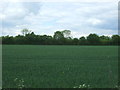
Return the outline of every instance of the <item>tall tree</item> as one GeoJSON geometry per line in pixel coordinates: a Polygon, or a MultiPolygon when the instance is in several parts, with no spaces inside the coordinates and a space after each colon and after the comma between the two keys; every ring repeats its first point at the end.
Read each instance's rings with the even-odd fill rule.
{"type": "Polygon", "coordinates": [[[25,35],[30,33],[32,31],[27,29],[27,28],[23,28],[25,29],[21,30],[22,33],[25,37],[25,35]]]}
{"type": "Polygon", "coordinates": [[[106,45],[110,44],[110,37],[102,35],[101,37],[100,35],[100,44],[102,45],[106,45]]]}
{"type": "Polygon", "coordinates": [[[73,45],[78,45],[79,43],[79,42],[78,38],[73,38],[73,45]]]}
{"type": "Polygon", "coordinates": [[[63,30],[62,32],[65,38],[70,38],[71,36],[71,31],[69,30],[63,30]]]}
{"type": "Polygon", "coordinates": [[[79,44],[82,45],[86,45],[87,43],[87,41],[85,37],[83,36],[79,38],[79,44]]]}
{"type": "Polygon", "coordinates": [[[55,32],[53,38],[54,36],[54,43],[56,44],[60,44],[60,45],[64,44],[64,36],[62,32],[61,31],[57,31],[55,32]]]}
{"type": "Polygon", "coordinates": [[[112,42],[114,45],[118,45],[119,44],[120,46],[120,36],[118,35],[112,35],[112,42]]]}
{"type": "Polygon", "coordinates": [[[88,43],[92,45],[98,45],[100,43],[100,39],[98,35],[96,34],[90,34],[87,38],[88,43]]]}
{"type": "Polygon", "coordinates": [[[59,40],[64,38],[64,36],[62,32],[61,31],[57,31],[55,32],[53,37],[55,38],[53,39],[59,40]]]}

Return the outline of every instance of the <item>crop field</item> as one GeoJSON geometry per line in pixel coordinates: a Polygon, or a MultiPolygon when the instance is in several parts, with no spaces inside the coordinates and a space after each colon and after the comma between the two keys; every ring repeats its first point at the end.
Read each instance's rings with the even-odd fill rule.
{"type": "Polygon", "coordinates": [[[118,82],[118,47],[116,46],[51,46],[27,45],[3,45],[2,53],[3,71],[3,88],[80,88],[78,87],[83,88],[85,87],[90,88],[115,88],[118,82]]]}

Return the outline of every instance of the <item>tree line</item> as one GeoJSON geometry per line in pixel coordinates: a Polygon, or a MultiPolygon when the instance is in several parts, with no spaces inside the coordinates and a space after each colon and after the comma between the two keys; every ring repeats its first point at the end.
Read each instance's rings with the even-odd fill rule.
{"type": "Polygon", "coordinates": [[[71,35],[71,31],[69,30],[58,31],[54,32],[54,35],[53,36],[47,35],[37,35],[33,32],[31,32],[31,31],[27,29],[23,29],[22,31],[22,35],[12,36],[8,36],[10,35],[0,37],[1,40],[2,38],[2,44],[10,44],[14,45],[12,44],[19,45],[120,45],[120,35],[112,35],[111,37],[109,36],[103,36],[105,35],[100,36],[96,34],[92,33],[94,34],[89,34],[89,35],[85,37],[83,36],[79,38],[72,38],[71,35]]]}

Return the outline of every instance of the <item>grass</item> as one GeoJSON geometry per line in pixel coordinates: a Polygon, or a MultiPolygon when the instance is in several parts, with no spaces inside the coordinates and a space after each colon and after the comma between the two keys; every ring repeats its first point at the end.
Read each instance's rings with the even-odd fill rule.
{"type": "Polygon", "coordinates": [[[50,46],[20,45],[3,45],[3,73],[3,88],[17,88],[20,86],[24,86],[26,88],[72,88],[76,87],[80,85],[89,85],[89,87],[94,88],[113,88],[117,85],[118,81],[118,51],[117,53],[118,47],[116,46],[50,46]],[[19,82],[22,81],[24,82],[19,82]]]}

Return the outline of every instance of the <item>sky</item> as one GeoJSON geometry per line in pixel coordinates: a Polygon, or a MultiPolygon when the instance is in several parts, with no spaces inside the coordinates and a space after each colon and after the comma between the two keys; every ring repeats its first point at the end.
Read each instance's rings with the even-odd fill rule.
{"type": "Polygon", "coordinates": [[[114,34],[118,34],[118,2],[113,1],[109,2],[107,1],[105,2],[4,2],[0,3],[0,20],[2,24],[2,35],[10,35],[15,36],[19,34],[21,34],[21,30],[25,28],[26,28],[32,31],[36,34],[42,35],[45,34],[49,35],[53,35],[55,31],[70,30],[71,30],[72,34],[73,37],[77,37],[86,36],[90,34],[91,33],[95,33],[99,35],[108,35],[110,36],[114,34]]]}

